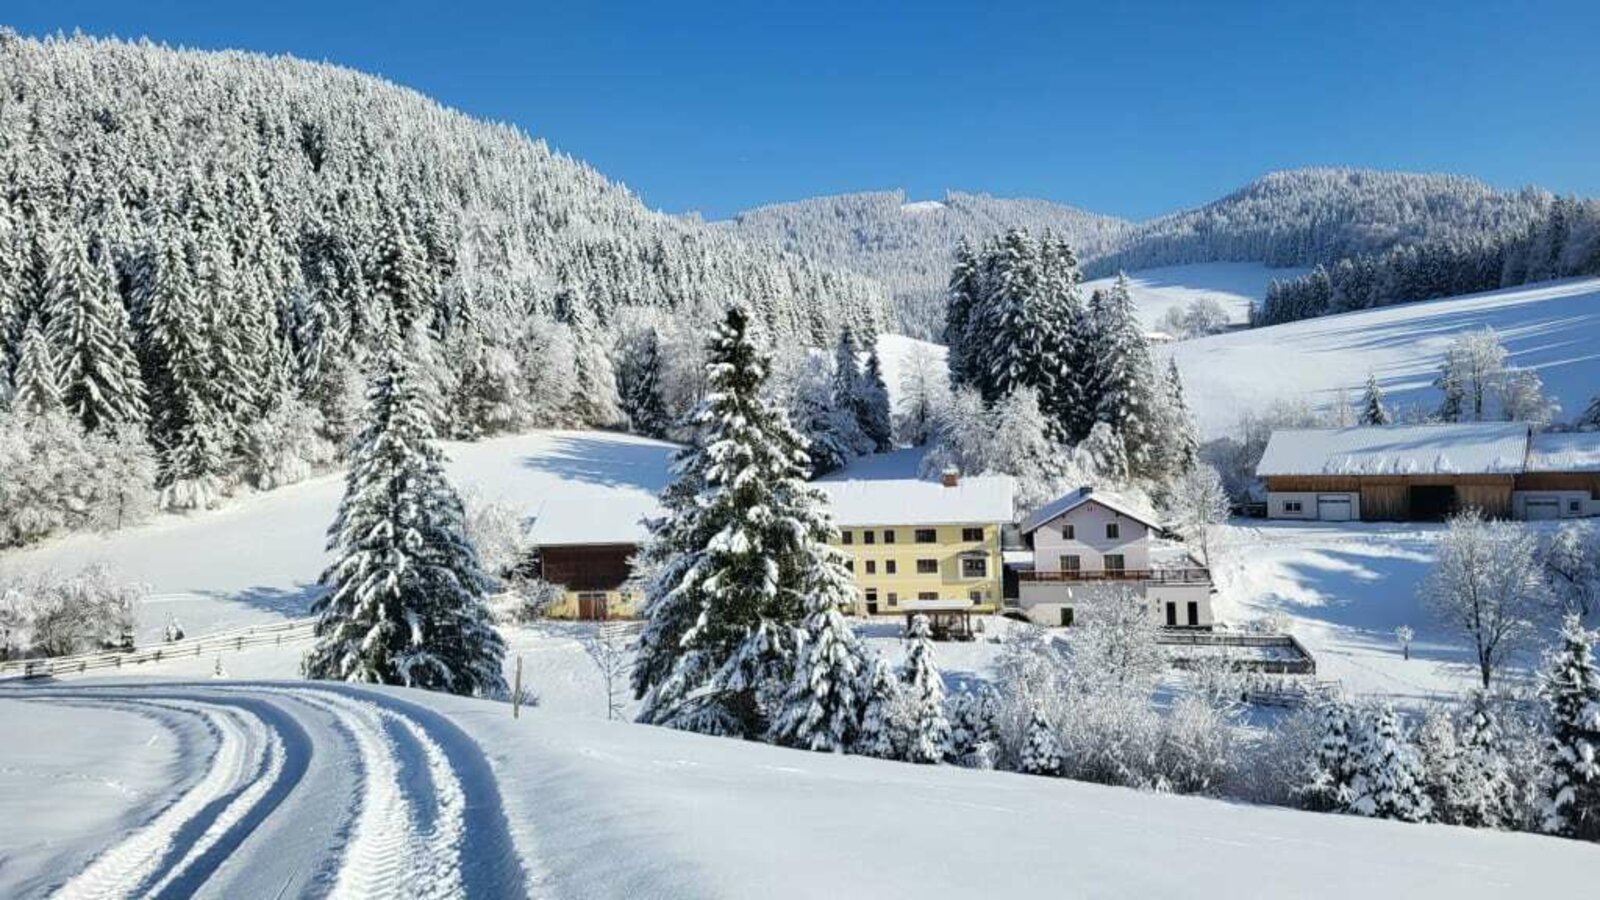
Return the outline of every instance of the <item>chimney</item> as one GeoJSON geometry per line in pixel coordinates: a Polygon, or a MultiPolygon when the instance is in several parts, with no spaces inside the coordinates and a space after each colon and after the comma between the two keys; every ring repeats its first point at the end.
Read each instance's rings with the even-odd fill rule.
{"type": "Polygon", "coordinates": [[[951,488],[956,487],[959,483],[959,472],[954,466],[943,468],[941,475],[941,483],[944,487],[951,488]]]}

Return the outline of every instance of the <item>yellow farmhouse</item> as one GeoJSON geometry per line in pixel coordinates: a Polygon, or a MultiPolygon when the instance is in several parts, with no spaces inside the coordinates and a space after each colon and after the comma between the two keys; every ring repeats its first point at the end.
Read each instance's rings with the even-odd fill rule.
{"type": "Polygon", "coordinates": [[[1001,526],[1012,521],[1014,481],[1005,475],[962,478],[948,473],[938,481],[906,479],[820,481],[815,485],[828,495],[840,536],[835,546],[848,554],[858,590],[858,614],[898,616],[907,601],[960,600],[970,603],[972,612],[997,612],[1002,602],[1001,526]]]}

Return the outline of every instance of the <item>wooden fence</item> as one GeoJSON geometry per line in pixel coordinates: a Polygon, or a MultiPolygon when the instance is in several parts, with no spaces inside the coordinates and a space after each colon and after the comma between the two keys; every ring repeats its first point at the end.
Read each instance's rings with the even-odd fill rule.
{"type": "Polygon", "coordinates": [[[194,657],[261,646],[276,646],[310,639],[313,635],[315,618],[300,618],[283,622],[224,631],[159,644],[130,651],[105,651],[67,656],[47,657],[0,662],[0,676],[19,674],[24,677],[42,677],[60,674],[73,674],[106,669],[120,669],[127,666],[186,657],[194,657]]]}
{"type": "MultiPolygon", "coordinates": [[[[1292,634],[1257,634],[1176,630],[1164,629],[1158,633],[1157,642],[1165,646],[1208,648],[1212,647],[1250,649],[1283,649],[1291,658],[1284,659],[1256,659],[1242,658],[1234,661],[1240,669],[1264,674],[1312,676],[1316,674],[1316,662],[1313,656],[1292,634]]],[[[1180,658],[1174,660],[1174,665],[1182,668],[1187,660],[1180,658]]]]}

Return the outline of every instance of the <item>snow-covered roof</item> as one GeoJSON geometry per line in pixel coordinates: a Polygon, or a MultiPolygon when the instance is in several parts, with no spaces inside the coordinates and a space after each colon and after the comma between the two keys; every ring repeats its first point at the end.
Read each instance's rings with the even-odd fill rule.
{"type": "Polygon", "coordinates": [[[962,611],[971,610],[974,605],[971,600],[961,599],[914,599],[899,602],[899,611],[905,613],[962,611]]]}
{"type": "Polygon", "coordinates": [[[1021,528],[1022,534],[1028,534],[1080,506],[1092,502],[1153,528],[1162,527],[1151,512],[1142,510],[1139,505],[1113,493],[1085,486],[1064,495],[1039,508],[1024,521],[1021,528]]]}
{"type": "Polygon", "coordinates": [[[1290,429],[1273,431],[1256,472],[1257,476],[1319,475],[1498,474],[1512,474],[1523,471],[1528,447],[1529,427],[1523,423],[1466,423],[1448,424],[1376,426],[1324,429],[1290,429]]]}
{"type": "Polygon", "coordinates": [[[820,481],[814,485],[828,496],[835,524],[844,527],[888,525],[988,524],[1010,522],[1013,515],[1014,480],[1008,476],[961,477],[954,487],[946,487],[940,481],[908,479],[820,481]]]}
{"type": "Polygon", "coordinates": [[[536,546],[623,544],[640,544],[647,538],[646,519],[662,515],[656,497],[635,491],[588,490],[546,500],[532,516],[525,532],[527,543],[536,546]]]}
{"type": "Polygon", "coordinates": [[[1527,472],[1600,472],[1600,432],[1578,432],[1574,433],[1549,433],[1533,435],[1527,457],[1527,472]]]}

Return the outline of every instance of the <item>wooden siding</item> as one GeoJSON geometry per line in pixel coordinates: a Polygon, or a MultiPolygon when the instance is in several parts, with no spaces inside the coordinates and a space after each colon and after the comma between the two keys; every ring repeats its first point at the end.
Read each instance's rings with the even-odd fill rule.
{"type": "Polygon", "coordinates": [[[571,592],[614,591],[620,588],[630,575],[629,560],[638,549],[632,544],[605,544],[601,545],[547,545],[539,548],[541,577],[548,582],[561,585],[571,592]]]}
{"type": "Polygon", "coordinates": [[[1518,475],[1515,479],[1515,491],[1586,491],[1593,497],[1600,497],[1600,473],[1588,473],[1535,472],[1518,475]]]}

